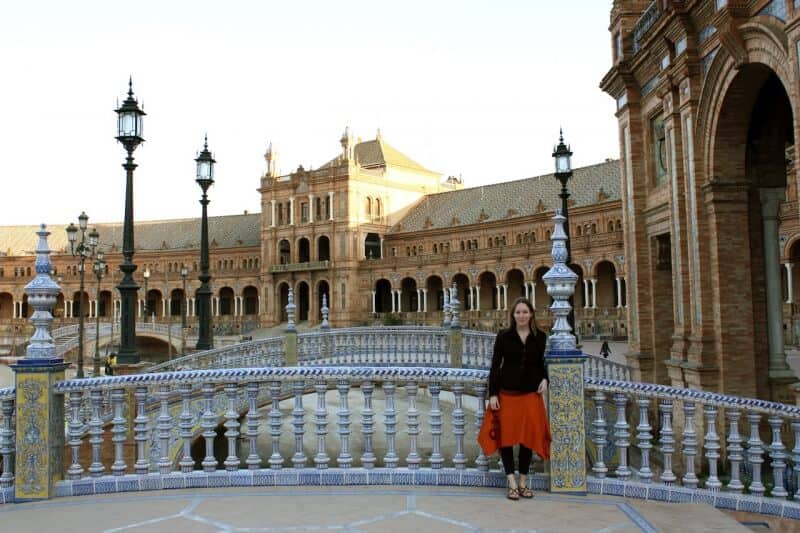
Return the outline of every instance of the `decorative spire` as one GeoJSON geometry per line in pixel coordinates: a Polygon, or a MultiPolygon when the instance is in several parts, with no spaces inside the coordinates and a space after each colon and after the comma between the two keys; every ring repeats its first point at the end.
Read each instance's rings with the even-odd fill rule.
{"type": "Polygon", "coordinates": [[[567,265],[568,254],[566,244],[567,237],[564,228],[565,219],[560,210],[556,210],[556,214],[552,219],[556,225],[551,236],[553,266],[542,278],[547,287],[547,292],[554,299],[550,309],[555,317],[549,340],[551,351],[576,351],[576,339],[568,322],[567,318],[572,308],[568,299],[574,294],[574,290],[578,277],[567,265]]]}
{"type": "Polygon", "coordinates": [[[451,312],[450,301],[450,289],[445,286],[444,293],[443,316],[443,321],[442,326],[447,329],[450,325],[450,316],[451,312]]]}
{"type": "Polygon", "coordinates": [[[288,296],[287,298],[288,302],[285,308],[287,315],[287,323],[286,332],[296,332],[295,319],[295,312],[296,306],[294,303],[294,296],[292,287],[290,286],[288,290],[288,296]]]}
{"type": "Polygon", "coordinates": [[[459,318],[459,306],[460,302],[457,298],[457,286],[454,282],[451,289],[450,302],[450,311],[451,315],[450,328],[453,329],[461,329],[459,318]]]}
{"type": "Polygon", "coordinates": [[[330,329],[330,324],[328,320],[329,314],[329,309],[327,303],[327,294],[323,293],[322,298],[322,303],[321,312],[323,319],[319,329],[330,329]]]}
{"type": "Polygon", "coordinates": [[[36,277],[23,288],[28,298],[28,304],[35,309],[31,319],[35,329],[26,351],[26,360],[53,360],[58,359],[50,330],[53,319],[51,310],[61,289],[52,279],[50,275],[51,270],[50,253],[47,238],[50,234],[45,224],[41,224],[40,229],[37,233],[39,239],[36,251],[35,269],[36,277]]]}

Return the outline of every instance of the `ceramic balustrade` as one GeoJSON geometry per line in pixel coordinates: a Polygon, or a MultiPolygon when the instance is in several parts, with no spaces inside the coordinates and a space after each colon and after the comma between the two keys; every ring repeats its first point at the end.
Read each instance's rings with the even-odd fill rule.
{"type": "Polygon", "coordinates": [[[151,373],[178,370],[217,369],[222,368],[245,368],[271,366],[281,366],[285,364],[284,337],[273,337],[239,343],[229,346],[199,352],[176,358],[149,368],[146,372],[151,373]]]}
{"type": "Polygon", "coordinates": [[[450,366],[449,341],[447,330],[439,328],[379,327],[381,328],[358,328],[338,329],[298,334],[298,361],[301,366],[312,365],[411,365],[450,366]]]}
{"type": "MultiPolygon", "coordinates": [[[[594,463],[591,470],[596,479],[612,478],[621,481],[630,480],[643,484],[706,490],[712,493],[748,494],[760,496],[767,493],[776,499],[785,499],[795,493],[800,472],[800,407],[759,400],[657,385],[587,377],[585,383],[590,419],[586,440],[592,442],[594,463]],[[745,420],[747,437],[742,435],[740,425],[745,420]],[[617,463],[614,470],[606,464],[610,462],[617,463]],[[786,443],[795,443],[790,452],[786,443]],[[676,427],[676,420],[682,420],[680,427],[676,427]]],[[[732,505],[735,501],[721,500],[732,505]]]]}
{"type": "Polygon", "coordinates": [[[15,478],[13,469],[15,448],[15,432],[16,432],[14,411],[15,407],[15,399],[14,395],[15,391],[13,388],[0,389],[0,464],[2,467],[2,472],[0,475],[0,488],[8,488],[13,487],[15,478]]]}

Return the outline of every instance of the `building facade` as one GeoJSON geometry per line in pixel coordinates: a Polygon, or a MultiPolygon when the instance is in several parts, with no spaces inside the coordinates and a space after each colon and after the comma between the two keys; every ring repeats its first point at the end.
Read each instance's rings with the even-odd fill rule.
{"type": "Polygon", "coordinates": [[[798,168],[795,162],[795,140],[799,132],[798,55],[800,48],[800,0],[614,0],[610,24],[613,65],[600,86],[616,100],[621,152],[621,199],[630,300],[628,361],[640,380],[785,401],[786,384],[797,381],[786,362],[786,343],[797,344],[798,312],[796,305],[800,228],[797,193],[798,168]]]}
{"type": "MultiPolygon", "coordinates": [[[[319,324],[324,296],[334,326],[405,323],[437,325],[443,322],[444,288],[456,285],[464,323],[472,328],[493,330],[508,322],[509,306],[520,295],[535,301],[538,319],[547,327],[549,298],[541,278],[549,267],[551,216],[560,203],[558,181],[550,175],[466,189],[459,180],[429,170],[389,145],[380,135],[362,143],[345,130],[339,155],[315,169],[300,168],[281,176],[277,171],[277,153],[270,147],[265,155],[266,171],[260,180],[261,213],[209,218],[213,318],[216,335],[238,335],[285,322],[289,288],[293,289],[298,321],[312,327],[319,324]]],[[[571,183],[570,214],[574,268],[580,276],[576,301],[578,333],[585,336],[626,338],[626,280],[619,188],[619,162],[614,160],[575,170],[571,183]]],[[[199,252],[199,219],[136,222],[135,278],[140,286],[139,320],[178,321],[185,310],[189,327],[194,329],[199,252]],[[181,267],[188,269],[185,293],[181,267]],[[149,271],[146,293],[143,272],[149,271]]],[[[115,287],[120,278],[122,224],[99,224],[97,228],[108,265],[106,274],[99,284],[88,266],[83,295],[80,291],[78,265],[69,252],[63,224],[51,226],[52,262],[63,291],[55,307],[56,326],[76,320],[81,297],[86,318],[105,318],[119,312],[119,297],[115,287]]],[[[0,323],[9,345],[10,327],[27,327],[28,306],[22,288],[31,278],[33,258],[31,251],[36,227],[0,227],[0,323]]]]}

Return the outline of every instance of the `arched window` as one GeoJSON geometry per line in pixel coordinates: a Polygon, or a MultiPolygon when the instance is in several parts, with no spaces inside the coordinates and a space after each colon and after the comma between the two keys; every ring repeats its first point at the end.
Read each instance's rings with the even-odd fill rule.
{"type": "Polygon", "coordinates": [[[371,197],[367,197],[365,203],[365,213],[368,218],[372,215],[372,201],[371,197]]]}
{"type": "Polygon", "coordinates": [[[381,217],[382,215],[381,206],[381,202],[379,198],[375,198],[375,202],[374,211],[376,217],[381,217]]]}
{"type": "Polygon", "coordinates": [[[597,227],[596,223],[592,223],[591,228],[592,235],[597,233],[597,227]]]}
{"type": "Polygon", "coordinates": [[[522,234],[517,234],[516,237],[516,244],[522,244],[522,240],[523,238],[522,234]]]}
{"type": "Polygon", "coordinates": [[[582,234],[582,226],[579,224],[576,229],[577,230],[576,233],[577,236],[581,236],[582,234]]]}

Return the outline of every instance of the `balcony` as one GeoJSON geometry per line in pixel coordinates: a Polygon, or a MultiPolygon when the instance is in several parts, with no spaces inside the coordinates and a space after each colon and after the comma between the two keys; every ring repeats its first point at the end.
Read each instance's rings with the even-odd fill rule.
{"type": "Polygon", "coordinates": [[[274,274],[279,273],[305,271],[324,270],[330,268],[330,263],[329,259],[324,261],[320,261],[272,265],[270,268],[270,273],[274,274]]]}

